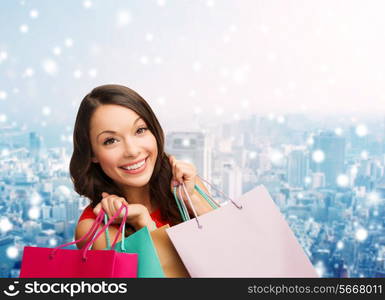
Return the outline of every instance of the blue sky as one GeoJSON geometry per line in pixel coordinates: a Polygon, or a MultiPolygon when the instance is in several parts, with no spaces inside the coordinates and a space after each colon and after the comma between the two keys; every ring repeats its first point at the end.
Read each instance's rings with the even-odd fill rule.
{"type": "Polygon", "coordinates": [[[2,0],[0,7],[0,122],[15,122],[32,130],[49,132],[53,135],[70,134],[80,100],[92,87],[107,83],[125,84],[137,91],[150,103],[166,130],[185,130],[191,128],[194,119],[198,117],[207,122],[246,117],[250,113],[268,114],[303,113],[340,114],[385,113],[385,62],[384,55],[385,22],[383,14],[385,4],[381,1],[262,1],[170,0],[118,1],[54,1],[2,0]]]}

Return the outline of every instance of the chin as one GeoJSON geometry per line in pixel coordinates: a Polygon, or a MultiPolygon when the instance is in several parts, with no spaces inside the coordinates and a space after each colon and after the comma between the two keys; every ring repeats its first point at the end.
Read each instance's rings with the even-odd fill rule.
{"type": "Polygon", "coordinates": [[[150,180],[150,176],[149,178],[145,177],[147,178],[142,178],[135,180],[125,180],[120,183],[123,185],[124,185],[132,187],[142,187],[148,184],[150,180]]]}

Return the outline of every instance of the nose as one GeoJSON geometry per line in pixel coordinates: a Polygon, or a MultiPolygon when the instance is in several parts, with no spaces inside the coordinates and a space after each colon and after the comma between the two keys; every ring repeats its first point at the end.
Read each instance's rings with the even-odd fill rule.
{"type": "Polygon", "coordinates": [[[135,142],[135,141],[129,139],[125,139],[124,144],[124,151],[123,155],[126,157],[135,157],[139,156],[140,152],[140,148],[135,142]]]}

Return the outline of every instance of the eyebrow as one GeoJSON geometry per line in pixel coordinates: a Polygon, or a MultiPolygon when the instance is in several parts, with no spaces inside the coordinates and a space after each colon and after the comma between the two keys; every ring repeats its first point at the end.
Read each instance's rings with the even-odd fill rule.
{"type": "MultiPolygon", "coordinates": [[[[116,134],[116,132],[111,130],[106,130],[102,132],[97,135],[96,139],[98,139],[99,136],[104,133],[116,134]]],[[[139,117],[134,121],[133,125],[134,125],[141,119],[143,118],[139,117]]]]}

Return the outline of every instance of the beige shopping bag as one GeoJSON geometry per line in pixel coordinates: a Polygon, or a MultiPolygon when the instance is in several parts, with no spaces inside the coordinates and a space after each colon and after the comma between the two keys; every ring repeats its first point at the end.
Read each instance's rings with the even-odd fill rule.
{"type": "Polygon", "coordinates": [[[190,277],[177,252],[170,240],[166,232],[166,228],[170,227],[169,225],[165,225],[151,232],[151,236],[158,254],[160,262],[166,277],[171,278],[188,278],[190,277]]]}

